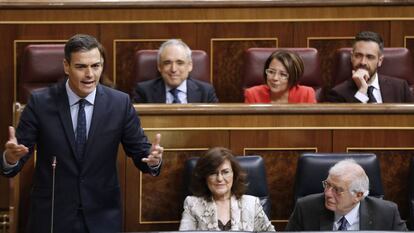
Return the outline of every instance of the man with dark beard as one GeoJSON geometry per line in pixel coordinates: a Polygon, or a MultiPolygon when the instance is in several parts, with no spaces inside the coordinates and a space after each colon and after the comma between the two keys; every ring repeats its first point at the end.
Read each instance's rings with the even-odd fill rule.
{"type": "Polygon", "coordinates": [[[336,86],[327,94],[327,102],[369,103],[398,103],[413,102],[413,97],[409,88],[408,83],[404,80],[384,75],[378,74],[377,70],[382,64],[384,57],[383,53],[384,47],[383,40],[380,35],[374,32],[364,31],[356,35],[351,54],[352,72],[352,78],[336,86]]]}

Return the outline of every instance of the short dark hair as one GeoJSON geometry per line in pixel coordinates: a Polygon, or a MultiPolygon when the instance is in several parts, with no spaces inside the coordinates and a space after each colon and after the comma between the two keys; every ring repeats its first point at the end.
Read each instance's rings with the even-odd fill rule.
{"type": "Polygon", "coordinates": [[[198,197],[204,197],[207,201],[211,201],[212,194],[208,187],[207,182],[208,176],[216,172],[217,168],[226,160],[230,161],[233,172],[233,184],[231,188],[232,195],[234,195],[239,199],[245,192],[247,188],[247,180],[246,182],[247,173],[242,169],[232,153],[229,149],[222,147],[215,147],[208,150],[206,154],[200,158],[198,160],[193,172],[190,187],[191,192],[198,197]]]}
{"type": "Polygon", "coordinates": [[[271,62],[275,59],[276,59],[283,64],[289,75],[288,84],[289,88],[293,88],[292,87],[297,85],[304,72],[304,65],[302,60],[299,55],[294,52],[289,51],[285,50],[280,50],[273,52],[266,60],[263,72],[265,82],[267,82],[267,78],[266,71],[269,67],[271,62]]]}
{"type": "Polygon", "coordinates": [[[72,53],[73,53],[81,51],[89,51],[97,47],[99,51],[104,61],[105,61],[105,51],[102,45],[100,44],[96,38],[90,35],[82,34],[76,34],[69,39],[65,45],[64,51],[65,55],[65,59],[69,64],[71,61],[71,57],[72,53]]]}
{"type": "Polygon", "coordinates": [[[355,37],[354,46],[355,44],[355,43],[361,41],[365,41],[369,42],[369,41],[377,43],[379,47],[381,55],[383,53],[384,49],[384,43],[382,38],[378,33],[370,31],[360,31],[355,37]]]}

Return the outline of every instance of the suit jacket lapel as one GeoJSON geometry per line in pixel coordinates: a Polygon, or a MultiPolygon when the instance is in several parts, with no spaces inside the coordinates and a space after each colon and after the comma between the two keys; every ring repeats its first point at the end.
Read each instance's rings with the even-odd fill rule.
{"type": "Polygon", "coordinates": [[[378,78],[380,89],[382,100],[383,103],[392,102],[393,102],[393,90],[391,86],[389,85],[388,84],[388,80],[384,78],[379,76],[379,74],[378,73],[378,78]]]}
{"type": "Polygon", "coordinates": [[[154,101],[154,103],[166,103],[166,97],[165,84],[162,78],[160,78],[153,84],[155,84],[152,89],[152,98],[154,101]]]}
{"type": "Polygon", "coordinates": [[[85,153],[85,158],[86,160],[89,153],[94,136],[98,130],[102,120],[104,119],[104,112],[106,108],[107,99],[104,90],[100,84],[98,84],[96,89],[96,93],[95,102],[93,108],[93,114],[91,119],[91,123],[86,144],[85,153]]]}
{"type": "Polygon", "coordinates": [[[201,95],[200,91],[198,91],[199,88],[194,81],[190,78],[188,78],[187,81],[187,102],[190,103],[196,103],[201,101],[201,95]]]}
{"type": "Polygon", "coordinates": [[[72,123],[72,118],[71,118],[69,102],[66,90],[65,83],[66,85],[66,80],[58,84],[57,89],[57,99],[56,103],[59,114],[60,119],[62,123],[65,133],[66,137],[68,140],[70,144],[72,149],[72,153],[77,160],[78,158],[79,157],[74,154],[76,154],[75,143],[75,136],[72,123]]]}
{"type": "MultiPolygon", "coordinates": [[[[243,229],[244,229],[242,225],[240,225],[244,223],[240,222],[241,218],[241,211],[239,206],[239,202],[234,195],[233,197],[232,195],[231,200],[230,206],[231,210],[231,214],[230,218],[231,222],[231,231],[239,231],[243,229]]],[[[225,224],[227,223],[222,223],[225,224]]]]}
{"type": "Polygon", "coordinates": [[[323,209],[321,213],[320,220],[320,230],[325,231],[332,231],[333,229],[334,214],[333,212],[328,210],[323,206],[323,209]]]}
{"type": "Polygon", "coordinates": [[[213,231],[217,231],[219,230],[218,225],[217,210],[214,201],[207,201],[203,198],[200,204],[201,204],[199,211],[200,210],[201,211],[200,215],[200,220],[204,222],[203,223],[199,225],[203,227],[201,228],[205,228],[208,230],[213,231]]]}
{"type": "Polygon", "coordinates": [[[360,226],[360,230],[371,230],[372,228],[373,221],[370,216],[372,216],[369,211],[364,200],[361,200],[359,210],[360,218],[359,216],[360,226]]]}

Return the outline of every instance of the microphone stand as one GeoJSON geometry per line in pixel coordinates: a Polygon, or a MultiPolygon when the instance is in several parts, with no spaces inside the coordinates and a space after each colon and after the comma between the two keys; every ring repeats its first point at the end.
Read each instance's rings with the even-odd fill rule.
{"type": "Polygon", "coordinates": [[[51,202],[52,200],[51,207],[51,227],[50,232],[53,233],[54,223],[54,205],[55,187],[55,180],[56,164],[57,164],[56,160],[56,156],[53,156],[52,169],[52,197],[51,202]]]}

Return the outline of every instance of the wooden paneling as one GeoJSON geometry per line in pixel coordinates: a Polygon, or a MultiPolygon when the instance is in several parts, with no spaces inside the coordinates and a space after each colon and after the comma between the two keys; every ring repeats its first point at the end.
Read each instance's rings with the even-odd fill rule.
{"type": "Polygon", "coordinates": [[[182,211],[182,204],[184,200],[183,173],[184,163],[186,159],[196,156],[200,156],[210,147],[222,145],[229,148],[229,134],[225,131],[217,131],[213,129],[205,131],[193,130],[186,131],[176,130],[160,130],[145,130],[149,138],[153,138],[156,132],[162,134],[161,144],[164,148],[162,171],[159,177],[152,177],[148,175],[144,175],[134,166],[132,161],[128,160],[127,164],[126,205],[126,231],[150,231],[154,229],[165,230],[177,230],[182,211]]]}
{"type": "Polygon", "coordinates": [[[213,84],[220,102],[225,102],[229,103],[234,102],[243,102],[244,100],[242,87],[243,81],[243,60],[244,50],[245,50],[251,47],[277,47],[277,38],[259,39],[261,38],[243,39],[233,38],[220,39],[214,38],[211,42],[212,46],[211,51],[212,49],[211,55],[213,62],[214,60],[212,73],[213,77],[213,84]],[[233,93],[230,95],[227,93],[233,93]]]}
{"type": "MultiPolygon", "coordinates": [[[[216,89],[219,99],[224,102],[242,102],[243,98],[240,86],[243,69],[242,53],[245,48],[252,47],[314,47],[318,49],[321,56],[324,85],[330,87],[330,76],[333,52],[336,48],[350,45],[350,40],[359,30],[372,30],[380,33],[384,38],[386,46],[406,47],[414,51],[414,30],[412,26],[414,19],[414,5],[405,1],[406,5],[352,5],[342,6],[328,5],[278,5],[234,7],[215,5],[210,7],[196,6],[145,6],[139,5],[124,7],[113,6],[99,7],[69,7],[65,6],[23,7],[0,7],[0,31],[2,38],[0,45],[0,110],[0,140],[2,148],[8,137],[7,126],[13,123],[12,112],[15,85],[13,77],[18,74],[14,70],[18,70],[23,45],[35,41],[67,40],[71,36],[77,33],[86,33],[95,35],[107,49],[106,72],[110,80],[116,81],[119,89],[128,92],[136,85],[131,78],[132,66],[132,58],[135,51],[142,48],[149,49],[158,47],[160,39],[181,38],[193,49],[204,49],[211,57],[212,82],[216,89]],[[16,40],[23,41],[18,43],[15,51],[14,46],[16,40]],[[13,64],[15,56],[18,64],[13,64]]],[[[264,112],[259,115],[255,113],[243,115],[222,115],[214,113],[197,115],[171,115],[167,118],[149,114],[142,117],[144,126],[151,128],[186,127],[190,128],[213,127],[221,134],[225,131],[230,138],[230,132],[221,129],[231,127],[274,127],[307,127],[327,127],[331,130],[336,127],[397,127],[410,124],[411,119],[393,115],[398,121],[390,122],[389,113],[376,115],[375,121],[370,121],[368,117],[362,116],[371,112],[360,112],[361,115],[349,115],[345,118],[336,114],[327,113],[323,115],[298,112],[280,115],[275,119],[276,112],[270,113],[264,112]]],[[[184,131],[163,132],[163,143],[168,142],[170,148],[186,148],[200,139],[194,141],[187,136],[188,128],[184,131]],[[182,134],[183,140],[172,139],[168,134],[182,134]]],[[[289,151],[281,155],[277,152],[266,152],[265,160],[274,159],[278,164],[285,155],[291,161],[297,155],[297,151],[289,151]]],[[[211,138],[205,142],[201,140],[197,148],[207,145],[223,145],[211,138]]],[[[8,208],[8,194],[0,196],[0,208],[8,208]]],[[[9,188],[6,182],[0,182],[1,193],[8,193],[9,188]]],[[[158,218],[156,213],[150,212],[146,219],[166,219],[163,217],[158,218]]],[[[127,164],[126,160],[120,159],[120,170],[126,170],[127,164]]],[[[160,229],[173,229],[174,224],[160,224],[160,229]]],[[[124,185],[129,178],[125,173],[119,175],[124,185]]],[[[156,229],[155,224],[146,224],[146,229],[156,229]]],[[[223,141],[233,148],[229,138],[223,141]]],[[[137,226],[135,220],[127,220],[133,222],[131,229],[137,226]]],[[[177,174],[177,171],[171,170],[171,174],[177,174]]],[[[279,216],[286,216],[286,210],[279,216]]],[[[327,144],[326,151],[332,145],[327,144]]],[[[176,211],[171,216],[178,216],[176,211]]],[[[173,156],[181,157],[179,153],[173,156]]],[[[289,195],[288,191],[282,195],[289,195]]]]}
{"type": "Polygon", "coordinates": [[[87,7],[81,8],[77,7],[64,9],[58,5],[35,8],[10,9],[5,7],[1,9],[0,21],[24,21],[28,22],[37,21],[98,21],[107,21],[111,20],[122,21],[129,21],[134,20],[138,21],[157,20],[187,20],[191,21],[196,20],[202,21],[211,20],[233,20],[235,21],[257,19],[258,20],[281,19],[294,21],[299,20],[306,21],[310,19],[325,19],[329,20],[338,18],[347,19],[351,19],[360,18],[364,19],[375,18],[386,18],[413,17],[414,7],[412,3],[404,6],[351,6],[314,6],[302,7],[298,6],[294,7],[288,6],[250,7],[190,7],[165,7],[161,6],[155,7],[146,7],[132,6],[128,8],[124,8],[115,6],[104,8],[87,7]]]}
{"type": "Polygon", "coordinates": [[[382,35],[386,46],[390,45],[389,34],[389,21],[343,21],[341,22],[320,22],[316,23],[312,22],[299,22],[294,25],[295,31],[295,46],[300,47],[312,47],[317,49],[320,55],[321,61],[322,78],[324,81],[324,87],[331,87],[332,85],[331,80],[334,54],[337,49],[344,47],[352,47],[352,42],[354,37],[359,31],[368,30],[375,31],[382,35]]]}
{"type": "Polygon", "coordinates": [[[247,155],[251,154],[263,156],[265,161],[269,190],[272,203],[272,213],[271,220],[282,230],[279,226],[284,226],[288,219],[294,206],[293,199],[293,191],[297,159],[301,153],[310,152],[314,152],[331,151],[331,142],[332,136],[330,130],[296,130],[292,129],[286,130],[258,130],[253,131],[239,130],[231,132],[231,149],[237,154],[242,154],[247,155]]]}
{"type": "Polygon", "coordinates": [[[407,199],[409,183],[409,168],[411,156],[414,156],[414,132],[410,130],[356,130],[352,131],[344,130],[339,130],[334,132],[334,142],[333,151],[368,152],[376,153],[380,161],[381,173],[385,194],[385,199],[391,200],[397,203],[401,212],[402,217],[405,218],[409,217],[408,210],[408,201],[407,199]]]}
{"type": "Polygon", "coordinates": [[[0,206],[1,206],[0,210],[8,210],[9,203],[8,196],[9,196],[7,192],[9,186],[9,180],[7,178],[1,177],[0,178],[0,188],[2,191],[2,195],[6,196],[5,197],[0,199],[0,206]],[[1,189],[5,187],[8,188],[6,189],[1,189]]]}
{"type": "MultiPolygon", "coordinates": [[[[405,44],[404,42],[405,47],[409,49],[410,51],[414,51],[414,33],[409,36],[405,37],[405,44]]],[[[412,58],[413,56],[413,62],[414,60],[414,52],[411,52],[412,58]]]]}
{"type": "MultiPolygon", "coordinates": [[[[76,33],[89,33],[98,37],[107,49],[106,70],[106,75],[117,84],[118,89],[130,93],[135,85],[132,75],[134,53],[140,49],[156,49],[162,41],[171,38],[179,38],[187,42],[192,49],[204,49],[211,57],[211,79],[221,102],[243,102],[243,93],[241,87],[243,75],[243,51],[248,47],[315,47],[319,51],[321,59],[322,77],[325,87],[329,87],[331,74],[333,53],[338,48],[351,46],[353,37],[359,30],[374,30],[383,35],[386,45],[391,45],[390,38],[393,34],[389,28],[394,28],[402,33],[412,33],[405,21],[399,21],[402,25],[398,27],[393,22],[393,27],[390,26],[391,21],[336,21],[334,22],[253,22],[209,23],[197,23],[193,24],[180,22],[174,24],[166,23],[141,23],[137,24],[127,22],[119,24],[94,23],[78,24],[40,24],[16,25],[18,35],[5,43],[12,47],[15,39],[19,39],[15,53],[17,59],[16,70],[19,70],[20,59],[23,46],[30,43],[52,43],[57,40],[65,40],[76,33]]],[[[410,42],[412,39],[405,37],[392,45],[412,47],[410,42]]],[[[13,71],[9,72],[10,78],[15,75],[13,71]]],[[[19,73],[17,72],[17,80],[20,81],[19,73]]],[[[14,56],[6,56],[11,60],[14,56]]],[[[10,91],[14,89],[6,89],[10,91]]]]}
{"type": "MultiPolygon", "coordinates": [[[[16,35],[16,31],[14,25],[0,25],[1,38],[3,42],[0,45],[0,66],[0,110],[1,114],[0,121],[0,148],[4,151],[4,144],[8,139],[8,126],[12,124],[12,111],[13,107],[12,105],[14,92],[13,90],[14,86],[13,79],[13,43],[9,43],[16,35]]],[[[5,178],[1,178],[3,182],[0,182],[0,191],[3,195],[0,195],[0,209],[9,209],[9,189],[8,182],[6,182],[5,178]]]]}
{"type": "Polygon", "coordinates": [[[130,94],[132,97],[136,82],[134,76],[134,59],[136,51],[143,49],[158,49],[163,40],[148,40],[142,39],[138,41],[135,39],[122,39],[124,40],[114,41],[114,51],[116,64],[115,65],[114,80],[116,81],[116,85],[118,89],[130,94]]]}
{"type": "MultiPolygon", "coordinates": [[[[240,155],[258,154],[264,157],[272,206],[271,220],[278,230],[283,229],[294,206],[293,199],[293,190],[297,159],[300,154],[306,152],[364,152],[371,151],[379,155],[386,198],[397,202],[401,209],[401,214],[404,219],[408,218],[407,196],[409,159],[414,155],[414,105],[393,105],[389,104],[375,105],[344,104],[304,105],[256,105],[233,104],[203,105],[164,105],[136,105],[145,131],[151,141],[157,132],[162,134],[161,144],[165,149],[162,172],[158,178],[140,173],[131,160],[127,159],[121,149],[119,153],[119,173],[124,200],[125,231],[146,231],[177,230],[181,216],[184,190],[183,181],[183,168],[185,160],[193,156],[200,156],[209,148],[215,146],[224,146],[232,149],[235,154],[240,155]]],[[[30,186],[30,165],[18,179],[17,194],[27,194],[30,186]]],[[[27,195],[20,195],[21,201],[14,204],[20,204],[20,224],[27,220],[27,195]]]]}
{"type": "MultiPolygon", "coordinates": [[[[406,187],[407,178],[400,179],[406,175],[411,152],[401,149],[401,147],[411,147],[414,134],[414,119],[412,113],[394,112],[387,111],[387,107],[396,108],[391,105],[377,105],[373,106],[355,105],[302,105],[297,107],[290,105],[249,106],[232,104],[206,107],[194,105],[180,106],[164,106],[160,108],[155,105],[137,105],[145,129],[150,132],[151,136],[157,132],[162,132],[163,138],[168,146],[180,147],[186,145],[191,145],[198,142],[198,147],[208,147],[211,143],[210,132],[219,129],[216,134],[229,136],[228,144],[235,154],[243,155],[252,154],[258,154],[264,157],[267,170],[268,183],[272,202],[272,221],[278,229],[282,231],[293,208],[293,189],[297,158],[300,153],[312,151],[323,152],[366,151],[357,147],[350,147],[350,145],[363,145],[379,155],[382,164],[386,164],[381,167],[386,197],[402,205],[407,204],[406,187]],[[384,143],[387,137],[392,138],[398,144],[384,143]],[[394,148],[378,148],[382,145],[394,145],[394,148]],[[363,132],[375,132],[376,138],[363,132]],[[182,142],[182,138],[191,138],[191,141],[182,142]],[[399,187],[399,182],[403,182],[403,187],[399,187]],[[387,164],[387,159],[394,162],[387,164]],[[367,136],[371,140],[364,140],[367,136]],[[395,172],[401,168],[401,172],[395,172]]],[[[162,218],[159,214],[165,210],[161,206],[159,210],[148,210],[152,215],[151,219],[160,219],[154,222],[142,220],[144,214],[138,216],[138,210],[131,212],[127,211],[127,215],[134,219],[134,224],[126,222],[129,230],[137,229],[154,230],[176,230],[181,211],[169,212],[168,218],[162,218]]],[[[183,181],[177,174],[182,174],[182,167],[177,163],[174,172],[171,176],[171,169],[167,171],[169,179],[176,179],[174,184],[179,184],[183,181]]],[[[175,152],[169,152],[164,156],[166,164],[171,158],[174,165],[178,157],[175,152]]],[[[176,207],[180,210],[182,197],[173,193],[171,197],[175,196],[179,203],[176,207]]],[[[403,206],[401,210],[403,218],[407,218],[407,206],[403,206]]],[[[138,177],[129,182],[126,186],[138,184],[138,177]]],[[[127,207],[129,201],[138,202],[135,193],[131,200],[127,199],[127,207]]],[[[190,150],[186,155],[190,156],[195,153],[190,150]]],[[[183,153],[179,155],[187,158],[183,153]]],[[[159,181],[164,184],[169,182],[159,181]]],[[[135,172],[136,168],[131,168],[135,172]]]]}

